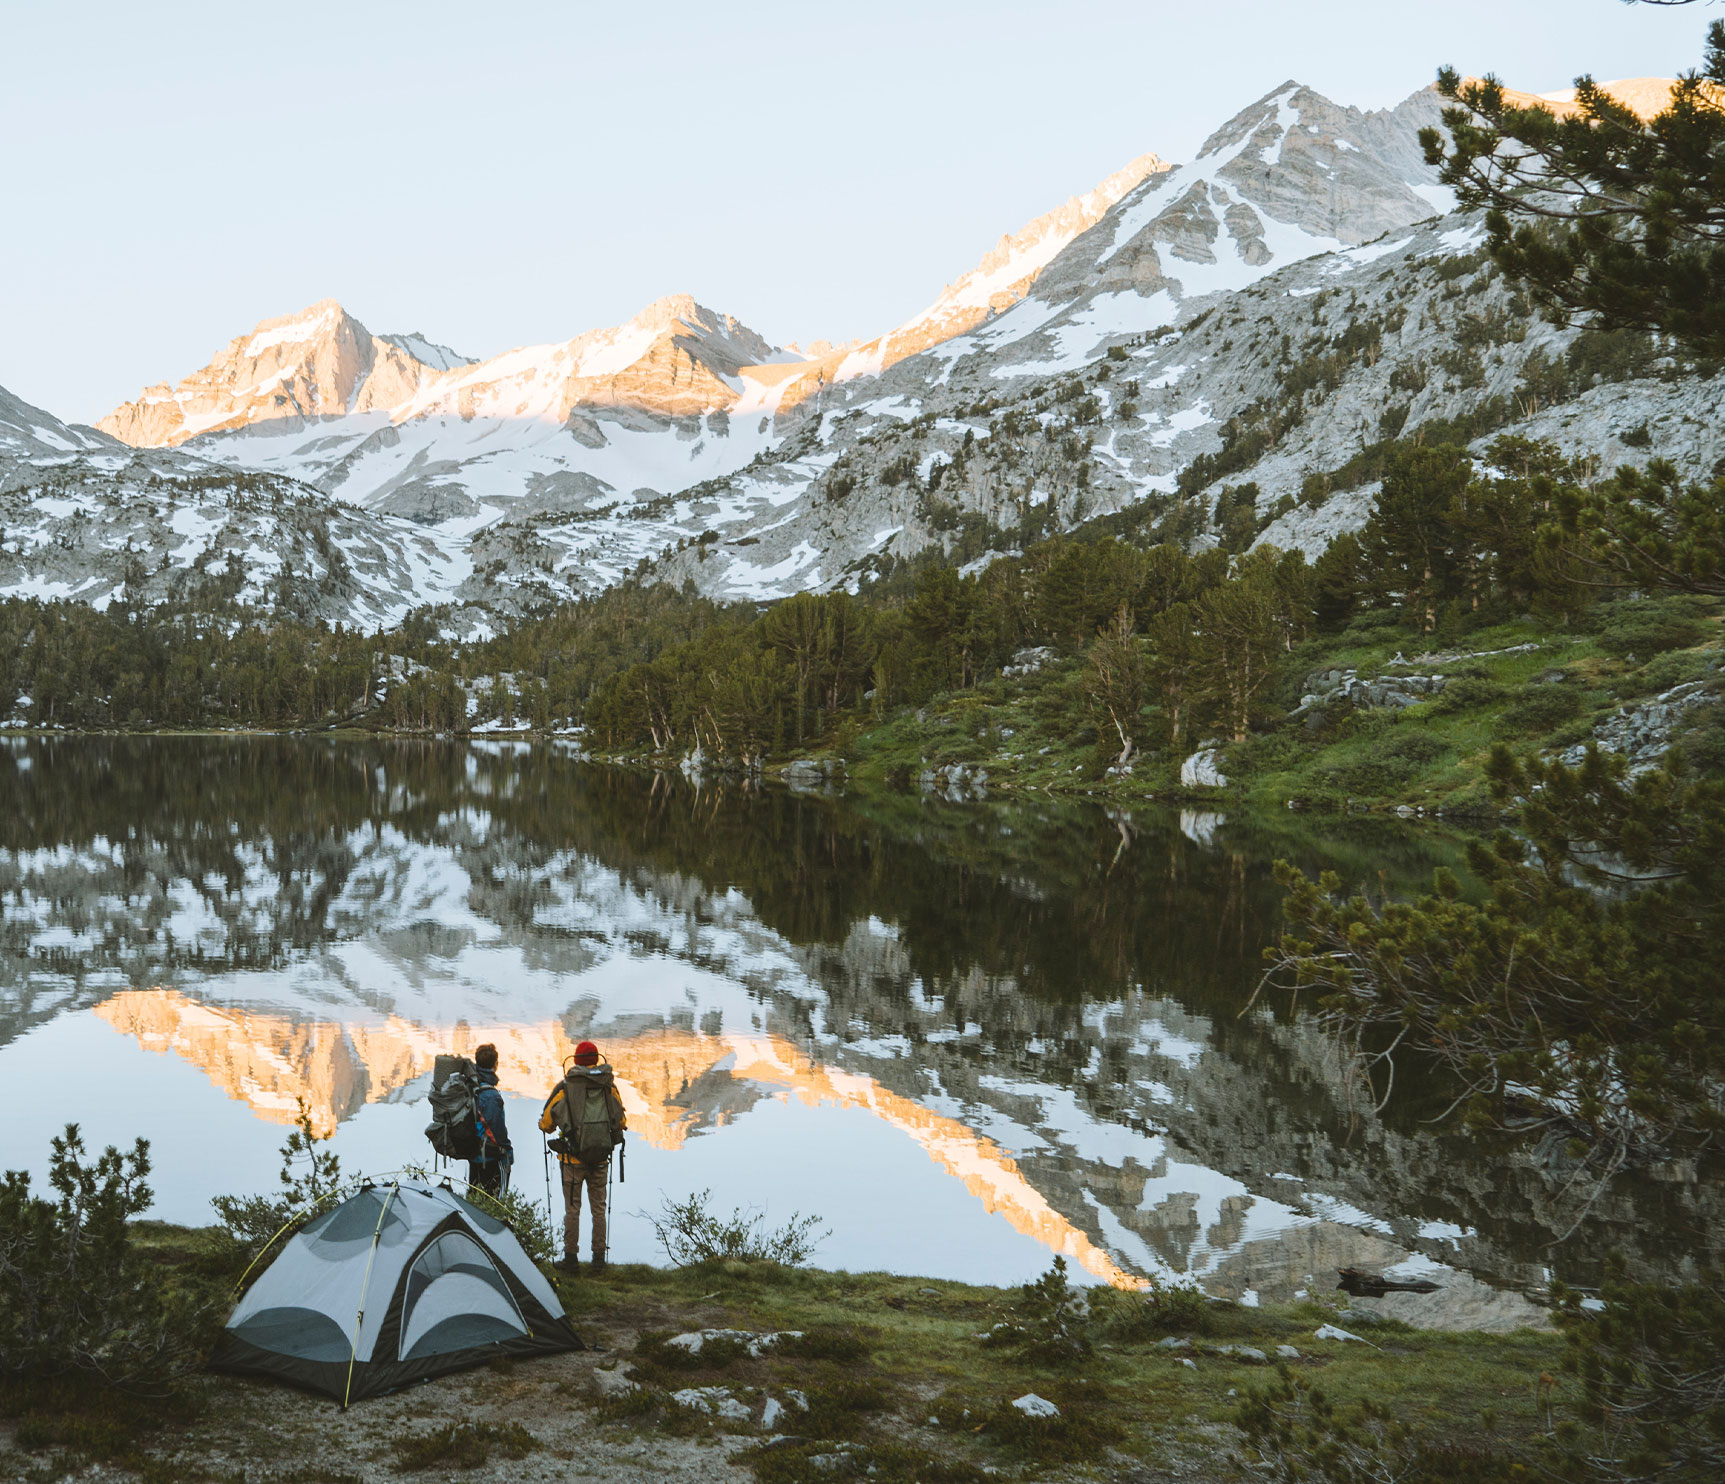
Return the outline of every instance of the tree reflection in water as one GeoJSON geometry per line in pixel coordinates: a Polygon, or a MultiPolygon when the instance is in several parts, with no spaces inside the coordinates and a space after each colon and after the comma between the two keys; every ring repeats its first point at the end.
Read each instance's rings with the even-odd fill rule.
{"type": "Polygon", "coordinates": [[[1409,1065],[1385,1118],[1359,1113],[1330,1051],[1285,1005],[1240,1018],[1277,922],[1276,856],[1388,890],[1419,888],[1439,863],[1461,870],[1460,842],[1367,820],[1230,819],[1155,809],[1131,814],[1031,798],[958,806],[902,795],[840,797],[721,785],[580,764],[565,747],[395,741],[127,737],[10,740],[0,752],[0,1058],[35,1026],[86,1007],[146,1045],[168,1047],[271,1118],[309,1094],[325,1123],[413,1090],[437,1048],[489,1021],[528,1092],[546,1084],[572,1037],[604,1035],[633,1094],[641,1130],[666,1148],[726,1125],[768,1094],[870,1109],[1007,1219],[1108,1279],[1153,1268],[1198,1269],[1216,1292],[1289,1292],[1338,1265],[1383,1266],[1415,1250],[1510,1284],[1534,1283],[1552,1266],[1583,1282],[1612,1245],[1661,1260],[1664,1233],[1711,1226],[1702,1182],[1623,1182],[1558,1249],[1572,1215],[1531,1162],[1424,1126],[1439,1100],[1409,1065]],[[663,995],[605,966],[665,964],[726,989],[663,995]],[[362,944],[378,972],[355,971],[349,951],[362,944]],[[510,963],[480,984],[474,966],[510,963]]]}

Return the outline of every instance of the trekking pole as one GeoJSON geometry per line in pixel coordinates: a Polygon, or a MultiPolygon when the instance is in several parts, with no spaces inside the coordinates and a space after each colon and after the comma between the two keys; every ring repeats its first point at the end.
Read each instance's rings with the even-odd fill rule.
{"type": "Polygon", "coordinates": [[[548,1224],[552,1219],[552,1212],[551,1189],[549,1179],[549,1163],[550,1155],[548,1138],[542,1138],[542,1152],[544,1168],[546,1199],[546,1210],[548,1224]]]}

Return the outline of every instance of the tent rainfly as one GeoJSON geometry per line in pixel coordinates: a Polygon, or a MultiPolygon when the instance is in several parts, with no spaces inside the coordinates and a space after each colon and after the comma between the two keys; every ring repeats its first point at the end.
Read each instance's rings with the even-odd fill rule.
{"type": "Polygon", "coordinates": [[[235,1307],[210,1362],[214,1369],[269,1377],[329,1394],[345,1404],[503,1356],[528,1356],[584,1349],[551,1286],[504,1223],[443,1187],[398,1183],[363,1187],[296,1233],[235,1307]]]}

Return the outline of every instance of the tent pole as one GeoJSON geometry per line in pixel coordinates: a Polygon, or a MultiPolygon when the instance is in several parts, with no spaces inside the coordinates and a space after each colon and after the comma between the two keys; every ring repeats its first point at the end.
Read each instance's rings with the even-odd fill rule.
{"type": "Polygon", "coordinates": [[[357,1343],[363,1320],[364,1308],[376,1251],[380,1241],[382,1227],[390,1205],[399,1189],[399,1182],[394,1182],[380,1212],[369,1252],[359,1300],[350,1352],[350,1358],[341,1408],[346,1411],[351,1397],[351,1384],[357,1352],[357,1343]]]}

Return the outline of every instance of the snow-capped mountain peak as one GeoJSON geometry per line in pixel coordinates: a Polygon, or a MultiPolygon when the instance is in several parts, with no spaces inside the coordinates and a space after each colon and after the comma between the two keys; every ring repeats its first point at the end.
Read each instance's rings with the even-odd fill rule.
{"type": "Polygon", "coordinates": [[[413,336],[376,337],[331,298],[293,314],[260,322],[250,333],[231,340],[207,365],[173,385],[162,383],[145,389],[139,398],[114,410],[97,425],[104,431],[133,446],[172,446],[203,434],[274,424],[301,426],[308,420],[384,408],[401,402],[462,357],[413,336]],[[429,354],[422,360],[418,345],[429,354]]]}
{"type": "Polygon", "coordinates": [[[52,462],[86,452],[114,448],[112,440],[88,428],[66,424],[48,411],[32,406],[0,386],[0,465],[9,460],[26,460],[34,462],[52,462]]]}
{"type": "Polygon", "coordinates": [[[430,341],[420,333],[416,331],[403,334],[386,334],[376,338],[396,347],[412,358],[436,370],[449,370],[462,365],[471,364],[474,358],[462,355],[450,348],[430,341]]]}
{"type": "Polygon", "coordinates": [[[819,349],[783,388],[780,405],[793,406],[829,385],[877,374],[900,361],[979,326],[1023,300],[1047,265],[1135,187],[1173,168],[1154,153],[1142,154],[1089,189],[1000,239],[978,264],[947,286],[928,307],[884,335],[869,341],[819,349]]]}
{"type": "Polygon", "coordinates": [[[1194,161],[1148,178],[1120,201],[1105,221],[1060,256],[1039,279],[1032,296],[1053,304],[1092,292],[1169,293],[1168,307],[1206,293],[1243,288],[1268,272],[1304,257],[1366,242],[1448,209],[1453,203],[1423,159],[1416,137],[1420,126],[1439,123],[1442,102],[1431,88],[1415,94],[1394,109],[1366,112],[1339,105],[1291,79],[1236,114],[1208,137],[1194,161]]]}

